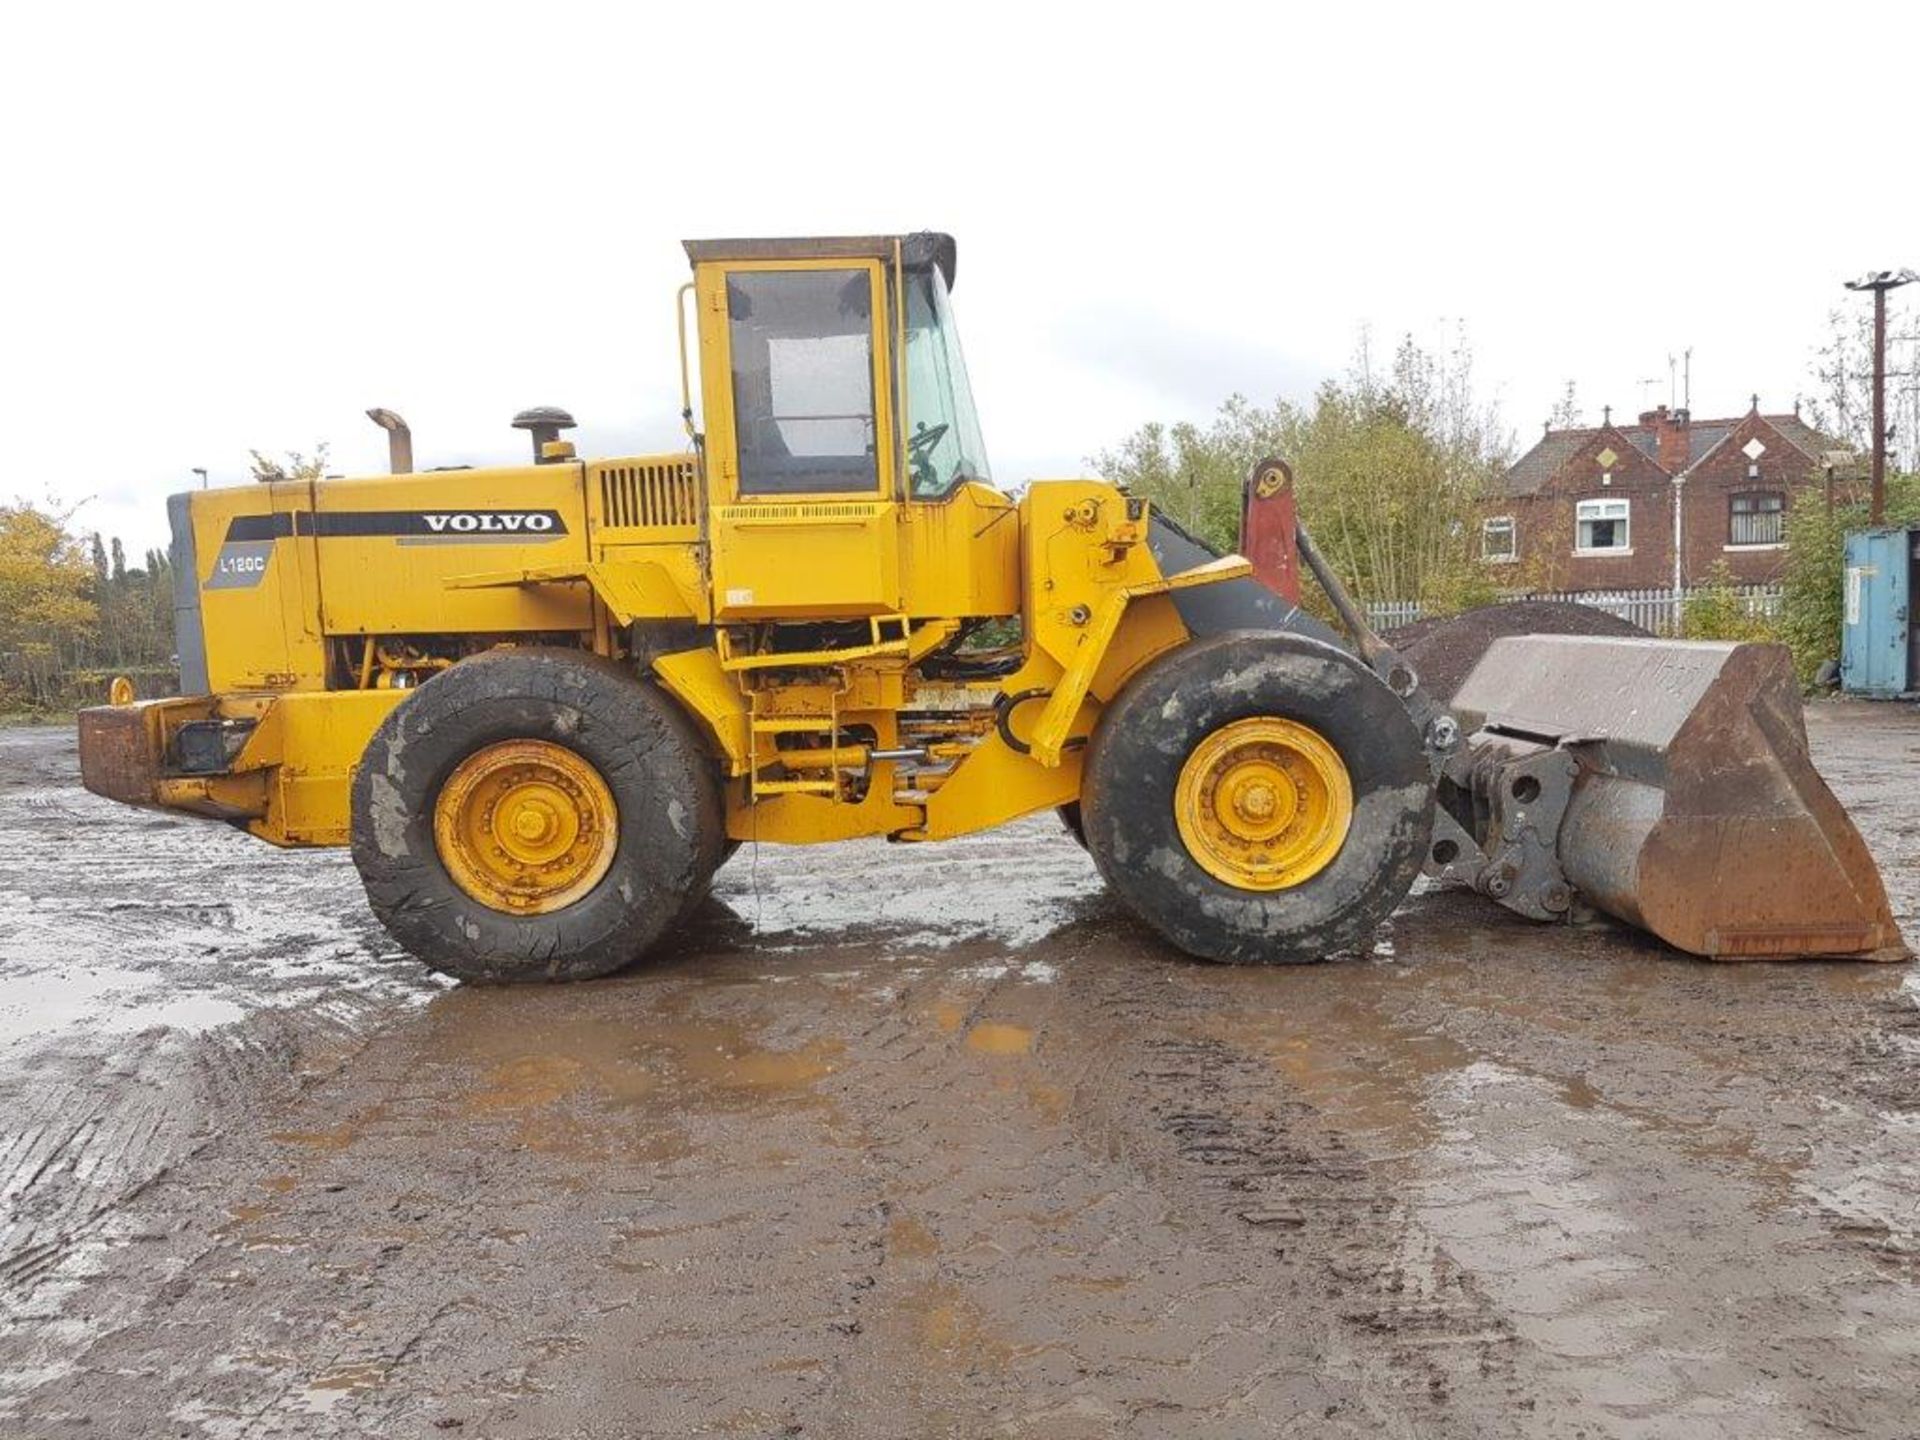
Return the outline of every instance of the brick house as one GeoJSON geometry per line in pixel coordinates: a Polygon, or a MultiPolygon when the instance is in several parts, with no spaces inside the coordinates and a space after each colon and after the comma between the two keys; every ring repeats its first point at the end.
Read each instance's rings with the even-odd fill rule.
{"type": "Polygon", "coordinates": [[[1675,532],[1680,535],[1680,583],[1698,584],[1723,560],[1741,584],[1776,580],[1783,564],[1785,514],[1802,488],[1836,483],[1849,488],[1855,468],[1841,445],[1792,414],[1761,414],[1757,398],[1747,414],[1730,419],[1694,420],[1687,410],[1659,406],[1630,426],[1612,423],[1610,409],[1599,427],[1547,431],[1506,473],[1501,491],[1484,508],[1481,554],[1492,565],[1515,565],[1527,588],[1578,591],[1666,587],[1675,584],[1675,532]]]}

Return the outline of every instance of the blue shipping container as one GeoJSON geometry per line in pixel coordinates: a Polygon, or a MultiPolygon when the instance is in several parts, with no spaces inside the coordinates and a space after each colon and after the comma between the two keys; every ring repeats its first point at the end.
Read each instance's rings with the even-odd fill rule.
{"type": "Polygon", "coordinates": [[[1841,681],[1847,693],[1886,698],[1913,694],[1920,671],[1920,629],[1913,624],[1911,608],[1916,586],[1916,554],[1920,554],[1920,527],[1861,531],[1847,536],[1845,550],[1843,635],[1841,681]]]}

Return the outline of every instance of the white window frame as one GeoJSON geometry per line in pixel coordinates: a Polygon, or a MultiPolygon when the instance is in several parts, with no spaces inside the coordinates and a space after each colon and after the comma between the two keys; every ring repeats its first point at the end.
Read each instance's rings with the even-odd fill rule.
{"type": "Polygon", "coordinates": [[[1514,515],[1500,515],[1482,518],[1481,557],[1485,562],[1495,564],[1507,564],[1516,562],[1518,558],[1518,533],[1514,515]],[[1506,535],[1506,553],[1491,553],[1487,543],[1497,527],[1503,527],[1506,535]]]}
{"type": "Polygon", "coordinates": [[[1785,549],[1785,529],[1787,509],[1787,498],[1784,490],[1761,487],[1731,492],[1728,496],[1728,539],[1722,550],[1738,553],[1777,551],[1785,549]],[[1738,499],[1749,496],[1764,496],[1778,497],[1780,504],[1779,510],[1763,512],[1748,512],[1769,514],[1777,517],[1781,536],[1778,541],[1737,542],[1732,539],[1734,515],[1733,504],[1738,499]]]}
{"type": "Polygon", "coordinates": [[[1573,555],[1612,558],[1632,556],[1633,552],[1631,530],[1631,498],[1623,496],[1577,500],[1576,505],[1573,555]],[[1624,543],[1614,546],[1590,547],[1581,544],[1581,527],[1590,521],[1616,520],[1620,522],[1624,543]]]}

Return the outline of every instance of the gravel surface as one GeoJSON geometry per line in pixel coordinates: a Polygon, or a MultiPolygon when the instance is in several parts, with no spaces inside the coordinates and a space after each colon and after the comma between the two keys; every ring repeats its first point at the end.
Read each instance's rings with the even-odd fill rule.
{"type": "MultiPolygon", "coordinates": [[[[0,730],[0,1435],[38,1437],[1178,1436],[1910,1436],[1920,1430],[1920,1001],[1910,967],[1694,963],[1618,927],[1538,928],[1464,893],[1416,893],[1364,958],[1295,970],[1225,970],[1181,959],[1128,922],[1051,816],[953,845],[743,850],[672,950],[615,980],[535,991],[450,989],[393,949],[368,914],[343,854],[280,853],[220,826],[115,808],[78,790],[70,735],[0,730]]],[[[1874,847],[1908,936],[1920,935],[1920,713],[1830,702],[1808,712],[1817,759],[1874,847]]]]}

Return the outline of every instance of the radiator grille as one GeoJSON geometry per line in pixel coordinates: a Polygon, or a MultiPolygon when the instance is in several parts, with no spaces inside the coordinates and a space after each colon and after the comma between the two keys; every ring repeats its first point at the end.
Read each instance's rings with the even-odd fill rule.
{"type": "Polygon", "coordinates": [[[723,520],[728,522],[777,521],[803,522],[820,520],[869,519],[879,514],[882,506],[877,502],[777,503],[756,502],[725,507],[720,513],[723,520]]]}
{"type": "Polygon", "coordinates": [[[688,461],[618,463],[599,466],[598,481],[602,523],[609,528],[634,529],[696,529],[699,523],[699,492],[694,464],[688,461]]]}

